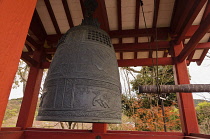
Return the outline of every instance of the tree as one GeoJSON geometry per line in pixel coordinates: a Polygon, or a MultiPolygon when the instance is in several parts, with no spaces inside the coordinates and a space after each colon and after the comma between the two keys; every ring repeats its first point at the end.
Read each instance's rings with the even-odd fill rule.
{"type": "Polygon", "coordinates": [[[21,83],[23,86],[23,94],[26,86],[26,82],[28,77],[29,70],[30,68],[24,61],[20,60],[17,72],[16,73],[16,77],[15,75],[14,82],[12,88],[18,88],[20,85],[21,83]]]}
{"type": "Polygon", "coordinates": [[[157,83],[157,80],[159,85],[173,85],[174,83],[174,79],[172,66],[159,66],[158,69],[153,67],[142,67],[140,71],[136,71],[135,69],[131,68],[123,68],[126,70],[134,72],[139,74],[135,77],[135,79],[130,82],[132,87],[132,91],[137,95],[133,96],[128,96],[124,93],[122,96],[122,101],[123,113],[129,117],[134,119],[135,123],[136,130],[151,131],[164,131],[164,126],[166,131],[166,126],[164,125],[167,125],[167,129],[171,131],[174,130],[180,130],[180,125],[179,114],[176,107],[177,102],[175,93],[161,94],[160,95],[156,94],[143,93],[141,94],[138,93],[138,86],[141,85],[153,85],[157,83]],[[160,97],[163,98],[161,101],[160,97]],[[164,106],[163,104],[163,100],[164,99],[164,106]],[[157,73],[158,71],[158,77],[157,75],[156,77],[157,73]]]}
{"type": "Polygon", "coordinates": [[[209,102],[203,101],[205,102],[201,102],[196,106],[196,110],[198,121],[198,122],[200,126],[201,133],[206,134],[210,134],[210,102],[209,102]]]}

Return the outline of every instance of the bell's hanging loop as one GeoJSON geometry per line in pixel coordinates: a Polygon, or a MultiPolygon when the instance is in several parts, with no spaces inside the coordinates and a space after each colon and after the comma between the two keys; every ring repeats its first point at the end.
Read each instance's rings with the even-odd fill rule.
{"type": "MultiPolygon", "coordinates": [[[[96,20],[91,19],[89,15],[88,18],[83,20],[81,25],[72,28],[62,37],[57,46],[57,49],[47,75],[44,85],[44,92],[42,96],[39,110],[37,120],[46,121],[61,121],[84,122],[121,123],[121,90],[118,67],[114,49],[109,37],[107,33],[96,26],[96,20]]],[[[91,5],[90,3],[96,0],[87,0],[85,5],[90,7],[86,8],[91,11],[88,14],[90,14],[95,11],[96,5],[91,5]]]]}

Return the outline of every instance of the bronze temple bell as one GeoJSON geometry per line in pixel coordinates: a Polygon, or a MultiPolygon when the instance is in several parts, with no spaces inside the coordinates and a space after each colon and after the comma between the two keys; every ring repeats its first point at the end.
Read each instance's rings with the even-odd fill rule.
{"type": "Polygon", "coordinates": [[[72,28],[62,37],[57,46],[57,49],[47,75],[44,85],[44,92],[42,96],[39,110],[37,120],[44,121],[61,121],[84,122],[114,123],[121,123],[121,90],[118,67],[114,49],[109,37],[107,33],[99,28],[98,22],[92,18],[92,14],[98,5],[92,0],[86,0],[84,4],[86,8],[86,15],[81,25],[72,28]]]}

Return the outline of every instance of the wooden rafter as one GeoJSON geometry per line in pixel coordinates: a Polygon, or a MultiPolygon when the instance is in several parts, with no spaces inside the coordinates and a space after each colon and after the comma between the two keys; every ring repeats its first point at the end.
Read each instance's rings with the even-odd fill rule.
{"type": "Polygon", "coordinates": [[[199,60],[195,62],[198,64],[196,65],[201,65],[205,57],[209,50],[210,49],[205,49],[202,54],[199,60]]]}
{"type": "Polygon", "coordinates": [[[190,54],[187,59],[189,61],[188,66],[192,60],[193,57],[195,53],[195,50],[193,50],[190,54]]]}
{"type": "Polygon", "coordinates": [[[27,44],[25,44],[26,48],[27,48],[28,52],[33,52],[33,49],[27,44]]]}
{"type": "MultiPolygon", "coordinates": [[[[121,4],[121,0],[117,0],[117,10],[118,20],[117,18],[118,24],[118,30],[121,31],[122,29],[122,15],[121,4]]],[[[120,36],[119,41],[119,43],[122,43],[122,39],[120,36]]]]}
{"type": "Polygon", "coordinates": [[[210,0],[208,0],[204,13],[202,17],[200,25],[201,24],[202,24],[207,16],[210,12],[210,0]]]}
{"type": "Polygon", "coordinates": [[[41,44],[44,43],[45,39],[47,35],[47,34],[42,23],[40,18],[36,10],[37,9],[35,9],[30,25],[29,29],[29,33],[31,37],[35,40],[36,40],[36,42],[41,44]]]}
{"type": "Polygon", "coordinates": [[[188,55],[189,57],[189,55],[196,47],[198,43],[209,30],[210,28],[210,12],[207,17],[206,16],[205,20],[199,27],[195,33],[191,38],[187,44],[184,48],[180,53],[178,57],[177,58],[179,62],[181,62],[185,60],[188,55]]]}
{"type": "Polygon", "coordinates": [[[192,7],[194,2],[196,1],[194,0],[184,0],[186,1],[180,0],[176,0],[176,2],[174,8],[174,14],[172,18],[171,26],[171,30],[173,34],[178,34],[189,12],[192,7]]]}
{"type": "Polygon", "coordinates": [[[54,27],[56,31],[57,34],[61,34],[61,31],[60,30],[56,19],[52,8],[49,0],[44,0],[46,6],[51,19],[54,27]]]}
{"type": "Polygon", "coordinates": [[[83,18],[85,17],[85,11],[84,2],[83,4],[84,0],[80,0],[81,10],[82,10],[83,18]]]}
{"type": "MultiPolygon", "coordinates": [[[[136,8],[135,12],[136,10],[135,19],[135,28],[136,30],[139,29],[139,22],[140,8],[140,0],[136,0],[136,8]]],[[[138,37],[135,37],[135,43],[138,43],[138,37]]]]}
{"type": "MultiPolygon", "coordinates": [[[[178,44],[183,40],[185,35],[192,25],[193,22],[197,16],[204,5],[206,1],[207,0],[196,0],[193,4],[193,5],[188,13],[187,17],[185,18],[184,22],[181,22],[180,20],[181,27],[176,40],[176,42],[175,40],[176,44],[178,44]]],[[[189,2],[189,4],[191,3],[193,2],[189,2]]]]}
{"type": "Polygon", "coordinates": [[[109,30],[109,25],[107,13],[106,9],[105,0],[97,0],[98,4],[98,7],[94,13],[93,17],[94,16],[97,20],[98,18],[98,22],[100,23],[101,30],[102,29],[108,33],[110,29],[109,30]]]}
{"type": "Polygon", "coordinates": [[[63,8],[64,6],[65,13],[67,17],[67,18],[70,28],[74,27],[73,20],[72,22],[72,18],[69,8],[67,1],[68,0],[62,0],[63,8]]]}
{"type": "Polygon", "coordinates": [[[156,28],[157,21],[159,8],[160,2],[160,0],[154,0],[154,10],[153,23],[152,27],[155,28],[156,28]]]}

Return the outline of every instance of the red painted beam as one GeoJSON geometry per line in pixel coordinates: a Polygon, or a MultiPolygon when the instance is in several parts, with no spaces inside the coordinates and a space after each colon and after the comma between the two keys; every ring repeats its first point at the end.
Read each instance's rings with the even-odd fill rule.
{"type": "Polygon", "coordinates": [[[0,139],[23,139],[24,138],[23,135],[24,131],[3,131],[1,132],[0,130],[0,139]]]}
{"type": "MultiPolygon", "coordinates": [[[[156,45],[158,45],[158,50],[165,50],[170,48],[171,47],[169,43],[170,42],[164,41],[160,41],[158,42],[142,43],[135,44],[133,43],[118,44],[114,44],[114,48],[116,52],[127,52],[125,51],[130,52],[128,51],[134,52],[141,51],[156,50],[156,45]]],[[[210,49],[210,42],[206,42],[208,43],[199,43],[196,47],[196,49],[210,49]]],[[[46,48],[45,51],[46,54],[55,54],[56,48],[46,48]]],[[[29,52],[25,52],[29,55],[31,55],[34,53],[29,52]]]]}
{"type": "Polygon", "coordinates": [[[210,49],[210,42],[205,42],[207,43],[199,43],[196,47],[196,49],[210,49]]]}
{"type": "MultiPolygon", "coordinates": [[[[24,129],[28,127],[32,127],[33,122],[34,118],[34,116],[37,104],[39,92],[40,90],[40,86],[42,78],[43,73],[43,69],[40,69],[36,67],[31,67],[30,69],[28,78],[24,94],[20,110],[16,126],[18,127],[22,127],[24,129]]],[[[43,53],[39,51],[35,51],[34,54],[33,58],[37,61],[39,62],[42,61],[43,53]]]]}
{"type": "MultiPolygon", "coordinates": [[[[144,59],[128,59],[118,60],[118,66],[121,67],[137,66],[151,66],[156,65],[156,60],[154,57],[152,61],[152,58],[146,58],[144,59]]],[[[158,58],[158,65],[173,65],[174,63],[172,58],[158,58]]]]}
{"type": "MultiPolygon", "coordinates": [[[[151,28],[148,28],[148,34],[146,29],[139,29],[123,30],[113,30],[109,32],[110,37],[113,38],[117,38],[121,39],[123,37],[144,37],[149,35],[150,36],[151,36],[155,37],[156,33],[155,29],[151,28]]],[[[158,38],[161,40],[166,40],[168,39],[169,29],[170,28],[165,27],[163,28],[158,28],[158,38]]],[[[63,34],[59,35],[58,34],[54,34],[52,35],[48,35],[46,38],[47,41],[51,43],[56,43],[56,45],[59,39],[60,39],[63,34]]],[[[196,31],[199,26],[197,25],[192,25],[188,31],[187,32],[185,38],[190,38],[196,31]]]]}
{"type": "MultiPolygon", "coordinates": [[[[123,30],[114,30],[109,32],[110,37],[112,38],[116,38],[131,37],[140,37],[151,36],[155,37],[156,33],[155,34],[156,30],[157,29],[151,28],[147,28],[149,29],[139,29],[123,30]]],[[[159,40],[167,40],[169,32],[169,28],[167,27],[163,27],[161,28],[157,28],[158,35],[157,38],[159,40]]]]}
{"type": "Polygon", "coordinates": [[[195,137],[203,138],[208,139],[210,138],[210,135],[202,134],[191,133],[190,136],[195,137]]]}
{"type": "Polygon", "coordinates": [[[107,133],[107,124],[105,123],[93,123],[92,130],[93,133],[107,133]]]}
{"type": "Polygon", "coordinates": [[[2,126],[1,131],[20,131],[21,129],[21,127],[3,127],[2,126]]]}
{"type": "Polygon", "coordinates": [[[189,0],[181,1],[179,0],[178,2],[178,6],[176,10],[177,10],[176,13],[175,18],[177,19],[172,21],[175,23],[173,23],[172,32],[174,34],[178,34],[181,30],[185,21],[185,20],[189,14],[190,11],[193,6],[193,5],[195,2],[195,0],[189,0]]]}
{"type": "Polygon", "coordinates": [[[185,35],[185,39],[190,38],[192,35],[193,37],[193,35],[197,30],[199,27],[199,25],[192,25],[185,35]]]}
{"type": "Polygon", "coordinates": [[[158,49],[161,50],[169,49],[170,47],[170,46],[169,42],[165,41],[158,41],[160,42],[156,42],[142,43],[135,44],[133,43],[118,44],[114,44],[114,48],[116,52],[127,51],[141,51],[156,50],[157,45],[158,47],[158,49]]]}
{"type": "MultiPolygon", "coordinates": [[[[176,44],[180,44],[180,43],[184,38],[185,35],[190,28],[193,22],[206,2],[208,0],[195,0],[195,1],[192,7],[188,7],[190,8],[190,10],[186,18],[183,18],[186,20],[183,22],[181,22],[182,26],[179,32],[176,40],[176,44]]],[[[190,0],[189,4],[193,3],[190,0]]]]}
{"type": "MultiPolygon", "coordinates": [[[[122,29],[122,15],[121,4],[121,0],[117,0],[117,13],[118,19],[117,17],[118,25],[118,30],[121,31],[122,29]]],[[[119,38],[119,43],[122,44],[122,38],[119,38]]]]}
{"type": "Polygon", "coordinates": [[[98,6],[96,10],[93,15],[97,20],[98,18],[98,20],[100,24],[100,28],[107,32],[108,33],[110,29],[109,30],[109,25],[107,13],[106,9],[105,0],[95,0],[98,2],[98,6]]]}
{"type": "Polygon", "coordinates": [[[123,134],[117,133],[108,133],[104,134],[96,133],[78,133],[64,132],[59,132],[41,131],[25,131],[24,136],[25,134],[25,138],[30,139],[45,139],[50,137],[51,138],[55,138],[69,139],[69,137],[76,139],[93,139],[97,138],[106,139],[170,139],[183,139],[183,136],[169,135],[155,135],[151,134],[145,135],[137,134],[121,133],[123,134]]]}
{"type": "Polygon", "coordinates": [[[210,12],[210,0],[208,0],[204,13],[202,17],[202,19],[200,24],[202,24],[205,20],[205,19],[210,12]]]}
{"type": "MultiPolygon", "coordinates": [[[[122,59],[118,60],[118,66],[121,67],[137,66],[152,66],[156,64],[156,59],[152,60],[152,58],[147,58],[143,59],[122,59]],[[154,61],[154,63],[152,62],[154,61]]],[[[173,59],[169,57],[164,57],[166,58],[158,58],[158,64],[161,65],[173,65],[174,63],[173,59]]],[[[41,68],[48,69],[50,65],[50,62],[42,62],[41,67],[41,68]]]]}
{"type": "MultiPolygon", "coordinates": [[[[191,133],[199,133],[199,129],[196,115],[194,103],[192,95],[192,93],[186,93],[180,92],[182,93],[177,93],[177,97],[180,114],[181,123],[182,127],[182,130],[185,135],[189,135],[191,133]]],[[[186,59],[182,62],[175,63],[174,70],[176,84],[190,84],[189,79],[189,78],[186,59]]],[[[174,48],[174,55],[176,56],[181,52],[183,48],[183,44],[182,43],[179,45],[175,45],[174,48]]]]}
{"type": "Polygon", "coordinates": [[[25,62],[30,66],[34,66],[35,68],[38,64],[38,62],[32,58],[26,53],[22,53],[21,58],[24,62],[25,62]]]}
{"type": "Polygon", "coordinates": [[[156,28],[157,20],[159,10],[160,0],[154,0],[154,10],[153,23],[152,27],[155,28],[156,28]]]}
{"type": "Polygon", "coordinates": [[[209,13],[202,25],[201,24],[195,33],[191,38],[187,44],[184,48],[180,53],[178,57],[177,58],[179,62],[181,62],[185,60],[188,55],[189,57],[189,55],[196,47],[199,42],[203,37],[210,29],[210,13],[209,13]]]}
{"type": "Polygon", "coordinates": [[[0,107],[0,129],[1,131],[2,120],[3,122],[4,114],[6,109],[11,88],[18,66],[22,51],[24,44],[28,31],[30,23],[36,3],[36,0],[19,1],[1,0],[0,5],[0,14],[1,12],[0,20],[0,25],[1,29],[0,34],[0,76],[0,107]]]}
{"type": "Polygon", "coordinates": [[[202,54],[199,60],[195,62],[198,63],[196,64],[200,66],[202,63],[205,57],[209,50],[210,49],[205,49],[202,54]]]}

